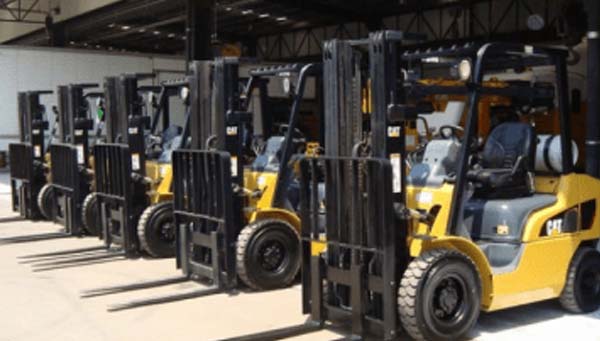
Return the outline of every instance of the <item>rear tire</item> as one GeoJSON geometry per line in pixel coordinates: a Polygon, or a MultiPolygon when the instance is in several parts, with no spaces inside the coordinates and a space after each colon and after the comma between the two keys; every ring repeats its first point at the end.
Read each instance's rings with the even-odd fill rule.
{"type": "Polygon", "coordinates": [[[39,211],[44,218],[48,220],[54,220],[54,207],[56,198],[55,197],[54,190],[51,184],[45,184],[38,193],[37,199],[37,203],[39,211]]]}
{"type": "Polygon", "coordinates": [[[567,280],[564,288],[559,300],[564,309],[572,313],[580,314],[594,312],[600,308],[600,254],[596,249],[585,247],[578,250],[572,259],[567,276],[567,280]]]}
{"type": "Polygon", "coordinates": [[[398,309],[402,324],[410,336],[416,340],[455,340],[462,339],[473,327],[477,321],[480,312],[481,292],[481,280],[476,267],[469,257],[459,252],[445,249],[439,249],[426,252],[412,261],[405,272],[401,281],[398,293],[398,309]]]}
{"type": "Polygon", "coordinates": [[[96,193],[89,193],[85,198],[82,205],[82,218],[83,226],[86,232],[91,235],[95,236],[102,237],[102,225],[101,218],[99,212],[98,202],[98,198],[96,193]]]}
{"type": "Polygon", "coordinates": [[[247,286],[255,290],[269,290],[289,286],[294,280],[300,268],[300,255],[299,236],[293,226],[282,220],[270,219],[253,223],[245,227],[238,236],[237,249],[237,271],[240,278],[247,286]]]}
{"type": "Polygon", "coordinates": [[[139,219],[137,230],[141,248],[154,258],[164,258],[173,257],[175,254],[176,229],[174,225],[173,212],[173,204],[170,200],[153,205],[146,208],[139,219]]]}

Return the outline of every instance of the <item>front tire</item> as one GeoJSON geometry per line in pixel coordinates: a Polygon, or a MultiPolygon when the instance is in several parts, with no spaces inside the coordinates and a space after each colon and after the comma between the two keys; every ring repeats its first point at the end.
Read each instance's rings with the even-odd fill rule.
{"type": "Polygon", "coordinates": [[[54,190],[51,184],[45,184],[38,193],[37,200],[38,209],[43,217],[48,220],[54,220],[54,215],[55,197],[54,190]]]}
{"type": "Polygon", "coordinates": [[[176,230],[174,225],[173,212],[173,204],[170,200],[153,205],[146,208],[142,214],[138,222],[138,226],[137,230],[141,248],[154,258],[166,258],[175,256],[175,250],[176,230]]]}
{"type": "Polygon", "coordinates": [[[398,293],[398,307],[401,320],[403,326],[410,336],[416,340],[455,340],[463,338],[474,326],[480,313],[481,291],[481,280],[476,267],[469,257],[459,252],[445,249],[438,249],[426,252],[411,262],[401,281],[398,293]]]}
{"type": "Polygon", "coordinates": [[[600,308],[600,254],[596,249],[585,247],[578,250],[570,264],[569,270],[566,283],[560,298],[560,302],[564,309],[572,313],[580,314],[594,312],[600,308]]]}
{"type": "Polygon", "coordinates": [[[82,218],[83,226],[86,232],[91,235],[101,237],[102,233],[102,225],[101,218],[99,212],[98,201],[98,197],[96,193],[89,193],[85,198],[82,204],[82,218]]]}
{"type": "Polygon", "coordinates": [[[253,223],[245,227],[238,236],[237,249],[237,271],[240,278],[247,286],[255,290],[269,290],[289,286],[293,281],[298,273],[300,266],[300,257],[299,236],[293,226],[282,220],[270,219],[253,223]]]}

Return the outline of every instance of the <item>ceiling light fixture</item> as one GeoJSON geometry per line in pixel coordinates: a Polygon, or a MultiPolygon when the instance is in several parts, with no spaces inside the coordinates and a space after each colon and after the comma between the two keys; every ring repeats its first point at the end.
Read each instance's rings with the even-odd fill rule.
{"type": "Polygon", "coordinates": [[[121,27],[123,31],[124,30],[128,30],[131,29],[131,26],[125,25],[121,27]]]}
{"type": "Polygon", "coordinates": [[[146,31],[146,29],[145,28],[141,28],[137,31],[140,33],[145,33],[146,31]]]}
{"type": "Polygon", "coordinates": [[[254,11],[250,9],[246,10],[244,10],[241,12],[243,16],[244,15],[248,15],[254,13],[254,11]]]}
{"type": "Polygon", "coordinates": [[[263,13],[259,15],[259,18],[266,18],[270,17],[270,14],[268,13],[263,13]]]}
{"type": "Polygon", "coordinates": [[[154,31],[153,33],[154,35],[158,35],[162,32],[158,31],[154,31]]]}
{"type": "Polygon", "coordinates": [[[288,19],[287,17],[283,16],[282,17],[278,17],[276,20],[276,21],[281,22],[287,21],[288,19]]]}

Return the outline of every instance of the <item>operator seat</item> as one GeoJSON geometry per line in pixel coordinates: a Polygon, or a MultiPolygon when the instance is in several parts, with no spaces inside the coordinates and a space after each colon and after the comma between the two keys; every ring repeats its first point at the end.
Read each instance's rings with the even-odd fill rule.
{"type": "Polygon", "coordinates": [[[508,122],[497,125],[491,132],[487,140],[481,155],[480,169],[470,170],[467,174],[467,179],[475,184],[474,197],[489,199],[516,198],[532,195],[534,191],[532,177],[534,166],[535,146],[535,132],[531,125],[519,122],[508,122]]]}

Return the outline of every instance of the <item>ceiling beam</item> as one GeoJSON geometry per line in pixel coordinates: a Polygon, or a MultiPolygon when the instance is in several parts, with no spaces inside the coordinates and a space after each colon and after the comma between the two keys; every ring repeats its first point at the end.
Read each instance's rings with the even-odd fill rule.
{"type": "MultiPolygon", "coordinates": [[[[90,40],[90,42],[95,42],[104,41],[104,40],[121,38],[126,36],[144,33],[145,32],[156,28],[173,24],[183,22],[185,21],[186,17],[185,15],[178,15],[178,16],[167,19],[150,24],[138,26],[131,26],[130,29],[110,34],[98,36],[90,40]],[[139,32],[140,30],[144,30],[144,32],[139,32]]],[[[119,26],[117,23],[117,27],[119,26]]]]}
{"type": "Polygon", "coordinates": [[[332,15],[339,19],[346,21],[361,21],[365,19],[365,13],[351,6],[343,5],[337,1],[335,5],[331,2],[324,3],[326,2],[315,0],[263,0],[267,3],[276,4],[282,6],[291,7],[303,11],[317,12],[320,15],[332,15]]]}

